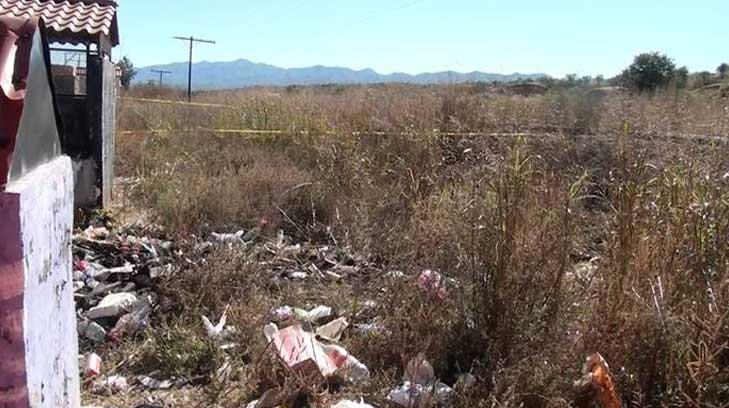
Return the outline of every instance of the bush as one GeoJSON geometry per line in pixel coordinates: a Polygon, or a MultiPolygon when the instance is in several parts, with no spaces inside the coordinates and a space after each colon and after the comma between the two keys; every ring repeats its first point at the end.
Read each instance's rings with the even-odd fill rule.
{"type": "Polygon", "coordinates": [[[654,52],[641,54],[635,57],[634,61],[621,75],[621,82],[627,87],[639,91],[648,91],[652,92],[658,89],[668,86],[675,77],[676,66],[672,59],[665,55],[654,52]]]}

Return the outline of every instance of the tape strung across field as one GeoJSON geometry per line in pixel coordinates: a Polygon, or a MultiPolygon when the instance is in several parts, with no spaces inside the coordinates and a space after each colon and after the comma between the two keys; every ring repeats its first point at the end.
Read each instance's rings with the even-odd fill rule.
{"type": "Polygon", "coordinates": [[[189,102],[181,101],[168,100],[147,98],[129,97],[121,97],[118,99],[123,100],[141,102],[145,102],[162,104],[173,105],[182,105],[204,107],[210,107],[230,109],[237,109],[234,107],[229,105],[208,103],[189,102]]]}
{"type": "MultiPolygon", "coordinates": [[[[197,132],[225,135],[247,136],[251,139],[262,136],[293,135],[336,135],[367,136],[403,136],[426,133],[435,136],[458,137],[502,137],[506,138],[519,137],[565,137],[566,133],[543,131],[545,132],[499,132],[495,133],[481,132],[444,132],[436,131],[404,132],[364,131],[355,131],[351,132],[330,130],[326,131],[286,130],[244,129],[225,129],[194,128],[190,129],[150,129],[117,131],[117,135],[186,133],[197,132]]],[[[729,143],[729,135],[708,135],[675,133],[649,134],[632,135],[648,139],[665,139],[681,141],[690,141],[702,143],[729,143]]],[[[235,110],[238,108],[233,106],[221,104],[178,101],[158,99],[130,97],[119,97],[120,100],[176,105],[219,108],[235,110]]],[[[570,137],[610,137],[609,135],[570,135],[570,137]]],[[[567,131],[569,135],[570,129],[563,127],[562,132],[567,131]]]]}
{"type": "Polygon", "coordinates": [[[189,133],[193,132],[223,134],[244,135],[340,135],[363,136],[401,136],[412,135],[418,133],[426,133],[436,136],[467,137],[524,137],[554,135],[550,133],[496,133],[474,132],[394,132],[372,131],[356,131],[352,132],[340,131],[323,131],[319,132],[288,130],[269,130],[247,129],[218,129],[197,128],[193,129],[164,129],[130,130],[118,131],[117,135],[150,134],[189,133]]]}

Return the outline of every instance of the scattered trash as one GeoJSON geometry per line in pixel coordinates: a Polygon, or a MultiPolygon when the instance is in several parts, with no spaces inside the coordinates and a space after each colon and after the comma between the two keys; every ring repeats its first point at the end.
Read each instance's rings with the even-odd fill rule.
{"type": "Polygon", "coordinates": [[[374,407],[370,405],[365,403],[361,398],[359,402],[357,402],[349,400],[344,400],[332,406],[331,408],[374,408],[374,407]]]}
{"type": "Polygon", "coordinates": [[[126,391],[129,387],[128,381],[124,376],[115,375],[107,378],[103,381],[99,383],[94,384],[92,388],[92,393],[99,395],[111,395],[126,391]]]}
{"type": "Polygon", "coordinates": [[[575,403],[577,407],[588,407],[597,402],[602,408],[621,408],[621,398],[618,396],[609,367],[605,359],[598,352],[588,357],[583,367],[583,377],[575,382],[573,385],[577,395],[575,403]]]}
{"type": "Polygon", "coordinates": [[[94,279],[98,281],[104,281],[113,275],[124,274],[122,275],[134,274],[134,265],[128,263],[123,266],[114,268],[93,268],[90,263],[90,267],[85,271],[91,271],[90,275],[94,279]]]}
{"type": "Polygon", "coordinates": [[[149,275],[152,280],[156,279],[169,277],[174,273],[174,268],[172,264],[167,264],[162,266],[149,268],[149,275]]]}
{"type": "Polygon", "coordinates": [[[279,387],[270,389],[263,394],[260,399],[253,401],[246,406],[248,408],[270,408],[294,406],[293,402],[294,402],[299,394],[298,390],[293,390],[282,387],[279,387]]]}
{"type": "Polygon", "coordinates": [[[349,324],[346,318],[339,318],[321,327],[317,328],[316,333],[317,336],[325,340],[336,342],[340,340],[341,336],[346,329],[349,325],[349,324]]]}
{"type": "Polygon", "coordinates": [[[438,381],[434,373],[432,365],[426,359],[422,353],[408,363],[403,378],[403,384],[393,389],[388,395],[388,399],[393,402],[404,407],[416,407],[427,406],[432,403],[441,404],[445,403],[453,394],[454,390],[449,386],[438,381]]]}
{"type": "Polygon", "coordinates": [[[217,233],[212,233],[211,236],[212,240],[219,243],[230,244],[241,244],[245,245],[246,241],[243,239],[246,234],[246,231],[240,231],[231,234],[217,233]]]}
{"type": "Polygon", "coordinates": [[[119,317],[131,311],[139,299],[132,293],[109,294],[100,302],[98,306],[91,308],[88,312],[88,317],[91,319],[97,319],[111,317],[119,317]]]}
{"type": "Polygon", "coordinates": [[[89,378],[91,377],[95,377],[101,374],[101,365],[102,361],[100,356],[93,352],[88,358],[85,366],[84,375],[89,378]]]}
{"type": "Polygon", "coordinates": [[[435,376],[434,369],[430,363],[426,359],[422,353],[410,361],[406,367],[403,379],[414,384],[425,385],[431,384],[436,380],[435,376]]]}
{"type": "MultiPolygon", "coordinates": [[[[273,280],[281,279],[332,282],[378,270],[363,259],[356,257],[343,248],[297,243],[281,232],[273,242],[262,237],[260,228],[231,234],[211,233],[206,241],[198,240],[176,243],[146,236],[162,230],[149,227],[132,226],[113,231],[102,227],[89,228],[73,236],[73,284],[77,310],[79,335],[90,343],[118,342],[148,328],[157,298],[154,291],[160,280],[171,276],[178,271],[204,263],[216,246],[223,244],[257,260],[273,280]]],[[[281,330],[275,325],[267,326],[264,331],[273,345],[272,350],[292,371],[324,380],[333,378],[350,382],[363,382],[369,379],[369,369],[342,347],[336,344],[351,324],[346,318],[333,316],[333,308],[315,304],[311,310],[284,306],[272,310],[272,321],[300,324],[281,330]]],[[[206,333],[223,351],[236,347],[236,343],[225,343],[236,331],[235,327],[227,326],[227,307],[218,321],[212,320],[206,316],[200,316],[206,333]]],[[[129,380],[133,385],[153,390],[165,390],[186,383],[171,379],[156,379],[153,372],[129,380]]],[[[276,389],[268,392],[256,403],[250,405],[259,408],[273,408],[294,400],[296,392],[276,389]]],[[[100,393],[121,392],[130,386],[125,377],[112,376],[96,383],[100,393]]],[[[85,362],[86,377],[101,376],[101,358],[93,353],[85,362]]],[[[214,374],[223,383],[235,372],[235,365],[232,359],[223,363],[214,374]]],[[[338,408],[371,408],[366,403],[345,400],[337,404],[338,408]]],[[[372,302],[363,304],[369,310],[365,316],[357,315],[357,320],[374,318],[377,304],[372,302]]],[[[358,330],[377,332],[385,329],[373,322],[366,326],[358,326],[358,330]]]]}
{"type": "Polygon", "coordinates": [[[103,240],[107,238],[110,234],[108,229],[104,227],[96,227],[90,226],[82,232],[83,236],[91,240],[103,240]]]}
{"type": "Polygon", "coordinates": [[[464,374],[460,375],[456,383],[455,388],[463,390],[470,388],[476,385],[477,381],[476,377],[469,373],[464,374]]]}
{"type": "Polygon", "coordinates": [[[287,272],[286,277],[292,280],[297,280],[301,281],[302,280],[306,280],[309,276],[307,273],[299,271],[292,271],[288,273],[287,272]]]}
{"type": "Polygon", "coordinates": [[[233,368],[231,363],[229,359],[226,358],[226,360],[222,366],[216,371],[216,377],[218,381],[222,383],[227,381],[230,377],[233,372],[233,368]]]}
{"type": "Polygon", "coordinates": [[[117,322],[114,327],[109,333],[109,337],[115,341],[119,341],[126,336],[131,336],[144,329],[148,326],[150,317],[152,310],[152,302],[149,297],[144,300],[137,303],[133,311],[121,317],[117,322]]]}
{"type": "Polygon", "coordinates": [[[158,380],[151,377],[145,376],[137,376],[137,381],[147,389],[156,390],[166,390],[171,388],[176,384],[172,381],[168,380],[158,380]]]}
{"type": "MultiPolygon", "coordinates": [[[[218,342],[222,342],[231,338],[238,330],[232,326],[226,326],[227,316],[227,307],[217,324],[213,325],[211,321],[205,316],[201,316],[206,332],[208,337],[218,342]]],[[[237,343],[229,343],[225,344],[220,344],[221,349],[228,350],[237,347],[237,343]]]]}
{"type": "Polygon", "coordinates": [[[201,316],[207,334],[209,338],[215,339],[219,339],[223,334],[223,333],[227,319],[227,307],[221,317],[217,325],[213,326],[210,320],[205,316],[201,316]]]}
{"type": "Polygon", "coordinates": [[[286,321],[291,320],[295,317],[294,309],[289,306],[284,306],[273,309],[272,313],[275,322],[282,322],[286,321]]]}
{"type": "Polygon", "coordinates": [[[388,332],[385,326],[379,323],[373,322],[375,323],[358,324],[354,325],[355,329],[361,334],[368,335],[388,335],[388,332]]]}
{"type": "Polygon", "coordinates": [[[425,270],[420,275],[418,279],[418,287],[428,296],[433,299],[444,300],[448,297],[448,291],[446,279],[439,273],[431,270],[425,270]]]}
{"type": "Polygon", "coordinates": [[[307,311],[302,309],[294,309],[294,314],[297,320],[304,322],[313,324],[328,317],[332,315],[332,308],[327,306],[318,306],[311,310],[307,311]]]}
{"type": "Polygon", "coordinates": [[[291,370],[307,377],[318,377],[329,378],[336,374],[347,380],[354,382],[363,382],[369,378],[369,369],[341,347],[333,345],[324,345],[317,340],[314,335],[303,330],[300,325],[292,326],[279,331],[275,324],[268,324],[264,330],[268,341],[273,344],[273,348],[281,359],[291,370]]]}
{"type": "Polygon", "coordinates": [[[280,247],[278,251],[278,255],[285,258],[289,258],[296,257],[302,253],[302,246],[299,244],[296,245],[280,247]]]}

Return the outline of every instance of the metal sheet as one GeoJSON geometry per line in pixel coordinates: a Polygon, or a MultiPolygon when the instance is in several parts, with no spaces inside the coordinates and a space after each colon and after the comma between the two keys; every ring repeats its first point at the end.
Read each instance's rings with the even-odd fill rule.
{"type": "Polygon", "coordinates": [[[48,162],[61,155],[60,138],[57,112],[55,106],[55,98],[47,64],[48,60],[47,48],[40,30],[36,30],[32,35],[32,45],[28,59],[28,70],[25,82],[24,98],[22,112],[18,125],[8,177],[9,182],[19,179],[23,175],[43,164],[48,162]]]}

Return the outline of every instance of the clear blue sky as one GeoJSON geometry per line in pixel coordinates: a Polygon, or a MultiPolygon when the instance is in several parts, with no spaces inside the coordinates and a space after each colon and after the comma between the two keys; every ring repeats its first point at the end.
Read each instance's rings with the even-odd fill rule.
{"type": "Polygon", "coordinates": [[[488,0],[124,0],[120,0],[119,14],[122,46],[116,49],[116,56],[128,55],[138,67],[187,60],[186,44],[171,39],[173,35],[194,36],[217,40],[218,44],[196,46],[194,60],[225,61],[242,58],[284,67],[300,67],[320,64],[358,69],[370,67],[382,73],[400,72],[415,73],[446,70],[509,73],[543,72],[558,77],[571,73],[612,76],[631,62],[634,55],[644,51],[661,51],[674,58],[679,65],[687,65],[692,71],[713,70],[723,61],[729,61],[729,0],[676,1],[672,0],[606,0],[600,1],[488,0]]]}

